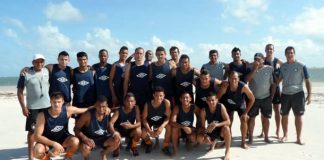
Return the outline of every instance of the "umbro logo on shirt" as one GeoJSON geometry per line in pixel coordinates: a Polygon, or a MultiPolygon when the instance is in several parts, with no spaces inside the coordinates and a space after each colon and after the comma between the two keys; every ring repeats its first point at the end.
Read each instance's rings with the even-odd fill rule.
{"type": "Polygon", "coordinates": [[[159,79],[164,79],[162,78],[166,77],[166,75],[161,73],[155,76],[155,77],[159,79]]]}
{"type": "Polygon", "coordinates": [[[109,77],[105,75],[100,76],[98,79],[104,81],[108,79],[109,79],[109,77]]]}
{"type": "Polygon", "coordinates": [[[160,116],[155,116],[151,118],[151,120],[156,121],[160,120],[162,117],[160,116]]]}
{"type": "Polygon", "coordinates": [[[189,121],[184,121],[180,123],[185,126],[190,126],[191,124],[191,122],[189,121]]]}
{"type": "Polygon", "coordinates": [[[57,79],[59,82],[63,83],[68,81],[68,79],[64,77],[61,77],[57,79]]]}
{"type": "Polygon", "coordinates": [[[143,78],[148,74],[144,73],[140,73],[135,76],[139,78],[143,78]]]}
{"type": "Polygon", "coordinates": [[[201,99],[202,101],[206,101],[206,97],[202,97],[201,99]]]}
{"type": "Polygon", "coordinates": [[[56,126],[50,131],[53,132],[59,132],[65,127],[63,126],[56,126]]]}
{"type": "Polygon", "coordinates": [[[80,84],[78,85],[85,86],[89,84],[89,82],[84,80],[83,80],[77,83],[80,84]]]}
{"type": "Polygon", "coordinates": [[[94,131],[95,134],[100,135],[104,135],[104,134],[106,131],[102,129],[98,129],[100,130],[94,131]]]}
{"type": "Polygon", "coordinates": [[[188,82],[182,82],[180,85],[184,87],[187,87],[192,84],[188,82]]]}
{"type": "Polygon", "coordinates": [[[230,104],[235,105],[236,104],[233,100],[229,99],[227,99],[227,102],[230,104]]]}

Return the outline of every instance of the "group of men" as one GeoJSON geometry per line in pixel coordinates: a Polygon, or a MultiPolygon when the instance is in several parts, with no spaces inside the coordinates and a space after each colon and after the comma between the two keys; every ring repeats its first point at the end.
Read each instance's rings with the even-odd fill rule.
{"type": "Polygon", "coordinates": [[[32,67],[23,67],[17,86],[17,93],[23,115],[27,117],[26,126],[29,158],[48,159],[50,156],[64,154],[67,159],[72,159],[73,154],[79,149],[85,160],[89,159],[90,152],[96,147],[102,148],[101,159],[107,159],[107,154],[112,153],[114,157],[119,156],[121,137],[125,137],[127,145],[126,149],[130,149],[135,157],[139,155],[137,146],[141,138],[146,153],[150,153],[153,145],[152,138],[158,138],[165,128],[162,152],[170,156],[177,153],[178,149],[179,138],[183,137],[188,149],[199,144],[210,144],[210,151],[219,146],[217,142],[224,141],[225,147],[225,154],[224,159],[230,159],[231,127],[235,110],[240,117],[241,141],[241,147],[247,149],[246,136],[248,136],[248,142],[252,145],[255,118],[261,110],[262,134],[266,143],[272,143],[268,136],[269,128],[269,120],[272,115],[272,108],[274,108],[276,123],[276,134],[280,142],[287,141],[288,123],[288,117],[291,107],[294,113],[297,136],[297,143],[301,145],[302,116],[305,111],[305,102],[311,103],[311,84],[306,66],[295,59],[295,49],[290,46],[285,49],[286,63],[274,57],[274,47],[271,43],[265,46],[266,57],[261,53],[254,54],[254,62],[249,63],[241,58],[241,50],[235,46],[232,51],[233,61],[228,64],[218,61],[218,50],[209,50],[209,61],[198,70],[191,66],[189,56],[185,54],[180,55],[179,49],[173,45],[170,49],[171,60],[166,59],[167,53],[164,47],[157,47],[155,54],[157,61],[152,62],[153,52],[149,50],[144,53],[144,49],[140,47],[136,48],[134,54],[128,57],[128,48],[124,46],[119,49],[119,60],[112,64],[108,63],[108,51],[104,49],[99,51],[99,63],[89,66],[87,52],[77,52],[77,59],[79,66],[73,69],[68,64],[70,60],[69,54],[63,50],[58,56],[58,64],[45,64],[45,57],[39,53],[35,55],[32,62],[32,67]],[[70,134],[68,130],[68,122],[70,117],[74,117],[76,121],[74,128],[75,135],[70,134]],[[283,127],[283,137],[279,137],[280,119],[283,127]],[[303,88],[303,81],[306,85],[307,95],[305,99],[303,88]],[[25,87],[27,91],[25,104],[23,92],[25,87]],[[282,93],[279,84],[282,80],[282,93]]]}

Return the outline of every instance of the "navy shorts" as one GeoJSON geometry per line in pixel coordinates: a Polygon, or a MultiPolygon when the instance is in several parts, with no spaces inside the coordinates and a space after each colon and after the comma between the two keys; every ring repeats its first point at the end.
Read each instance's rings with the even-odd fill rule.
{"type": "Polygon", "coordinates": [[[276,90],[274,96],[272,100],[272,103],[275,104],[280,104],[281,102],[280,94],[281,90],[280,92],[280,87],[278,86],[277,85],[276,90]]]}
{"type": "Polygon", "coordinates": [[[266,97],[268,98],[260,99],[255,99],[255,101],[252,107],[249,112],[249,116],[251,117],[255,117],[259,114],[259,110],[261,110],[262,115],[267,118],[271,118],[272,114],[272,106],[271,97],[266,97]]]}
{"type": "Polygon", "coordinates": [[[281,97],[281,112],[280,110],[281,115],[285,115],[289,114],[290,110],[291,109],[292,109],[295,115],[303,115],[305,111],[305,96],[303,91],[297,93],[292,95],[288,95],[282,94],[281,97]]]}

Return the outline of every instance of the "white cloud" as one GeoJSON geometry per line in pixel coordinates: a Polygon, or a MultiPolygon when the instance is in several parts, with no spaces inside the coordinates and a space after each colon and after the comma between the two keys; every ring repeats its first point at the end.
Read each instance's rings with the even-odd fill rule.
{"type": "Polygon", "coordinates": [[[151,42],[154,48],[155,48],[159,46],[163,46],[163,42],[159,39],[161,38],[158,38],[158,37],[154,35],[151,40],[151,42]]]}
{"type": "Polygon", "coordinates": [[[324,39],[324,7],[320,7],[322,8],[304,8],[303,12],[295,17],[291,22],[287,22],[285,26],[284,25],[272,27],[271,30],[272,32],[276,33],[291,34],[308,36],[308,38],[319,39],[324,39]]]}
{"type": "Polygon", "coordinates": [[[50,3],[45,10],[45,14],[47,18],[51,20],[64,21],[77,21],[82,19],[82,15],[79,10],[80,9],[75,8],[69,1],[65,1],[65,2],[58,4],[56,4],[50,3]]]}
{"type": "Polygon", "coordinates": [[[18,38],[17,34],[13,29],[9,28],[5,30],[4,33],[5,35],[11,38],[16,39],[18,38]]]}
{"type": "Polygon", "coordinates": [[[71,48],[71,42],[69,38],[67,36],[60,32],[58,27],[54,26],[49,22],[44,26],[38,26],[37,31],[39,35],[39,41],[36,46],[38,46],[42,48],[46,51],[47,50],[51,51],[66,50],[71,48]]]}
{"type": "MultiPolygon", "coordinates": [[[[251,24],[256,24],[258,23],[258,19],[263,18],[263,13],[267,12],[268,6],[268,0],[220,0],[218,1],[224,5],[224,11],[221,17],[226,19],[230,17],[235,17],[244,22],[253,23],[251,24]]],[[[265,17],[269,18],[268,14],[265,17]]]]}
{"type": "Polygon", "coordinates": [[[222,30],[226,33],[233,33],[237,31],[238,30],[234,27],[230,26],[225,26],[227,27],[223,27],[222,30]]]}
{"type": "Polygon", "coordinates": [[[27,32],[27,29],[23,23],[23,22],[18,19],[12,18],[2,18],[1,21],[5,24],[12,26],[13,26],[24,32],[27,32]]]}

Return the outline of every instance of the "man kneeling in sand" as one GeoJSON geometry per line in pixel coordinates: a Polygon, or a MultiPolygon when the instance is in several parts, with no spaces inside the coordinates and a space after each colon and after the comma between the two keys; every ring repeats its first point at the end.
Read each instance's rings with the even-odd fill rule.
{"type": "Polygon", "coordinates": [[[112,126],[110,122],[110,109],[108,108],[107,99],[105,96],[99,96],[95,104],[94,109],[90,110],[81,116],[79,120],[77,120],[74,130],[77,136],[80,138],[81,142],[80,150],[83,156],[84,160],[88,160],[92,149],[93,149],[97,146],[103,148],[101,152],[101,160],[107,160],[107,154],[110,153],[118,148],[120,144],[121,138],[119,133],[113,130],[112,126]]]}
{"type": "Polygon", "coordinates": [[[230,158],[230,148],[231,140],[230,123],[230,119],[226,111],[226,110],[225,106],[218,102],[216,95],[212,94],[211,95],[207,97],[207,101],[208,107],[204,107],[201,111],[200,118],[201,116],[201,128],[198,135],[197,139],[198,143],[202,143],[209,144],[210,146],[210,151],[214,150],[216,145],[217,139],[224,138],[225,146],[225,155],[224,160],[229,160],[230,158]],[[205,123],[206,119],[208,124],[206,129],[205,127],[205,123]]]}
{"type": "Polygon", "coordinates": [[[65,159],[72,159],[73,154],[78,150],[79,143],[79,139],[69,133],[67,128],[69,119],[72,114],[80,114],[85,112],[89,109],[85,108],[77,108],[73,106],[67,107],[64,103],[64,95],[60,92],[52,92],[50,99],[51,107],[47,109],[42,112],[40,112],[37,118],[35,130],[35,141],[37,142],[34,148],[34,154],[36,158],[44,160],[48,160],[50,156],[57,156],[65,153],[65,159]],[[46,153],[52,148],[49,154],[46,153]]]}

